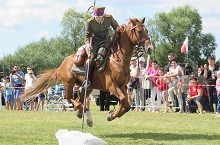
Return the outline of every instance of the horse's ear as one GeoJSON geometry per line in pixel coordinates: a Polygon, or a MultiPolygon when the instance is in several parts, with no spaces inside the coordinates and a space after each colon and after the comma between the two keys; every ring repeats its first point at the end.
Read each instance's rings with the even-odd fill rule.
{"type": "Polygon", "coordinates": [[[143,24],[144,24],[145,20],[145,16],[144,18],[139,21],[143,24]]]}
{"type": "Polygon", "coordinates": [[[136,24],[134,20],[130,18],[129,17],[131,23],[132,23],[134,27],[136,24]]]}

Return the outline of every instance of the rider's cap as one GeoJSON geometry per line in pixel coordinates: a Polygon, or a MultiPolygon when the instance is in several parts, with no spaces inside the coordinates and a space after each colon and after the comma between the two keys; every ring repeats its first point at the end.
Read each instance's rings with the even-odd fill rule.
{"type": "Polygon", "coordinates": [[[106,7],[96,6],[98,7],[94,7],[93,10],[93,15],[96,16],[103,16],[105,8],[106,7]]]}

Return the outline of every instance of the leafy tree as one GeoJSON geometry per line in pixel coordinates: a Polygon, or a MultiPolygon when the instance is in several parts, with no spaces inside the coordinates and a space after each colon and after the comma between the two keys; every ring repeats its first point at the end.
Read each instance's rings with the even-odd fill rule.
{"type": "Polygon", "coordinates": [[[66,39],[69,44],[69,47],[73,49],[74,51],[78,50],[76,49],[83,44],[84,44],[85,28],[85,24],[86,20],[90,17],[88,13],[80,13],[76,11],[73,9],[68,9],[65,13],[61,23],[62,28],[62,32],[61,33],[62,37],[66,39]]]}
{"type": "Polygon", "coordinates": [[[160,66],[164,66],[167,61],[167,54],[171,52],[175,54],[179,62],[190,61],[188,60],[196,61],[202,64],[206,60],[208,56],[214,53],[216,46],[215,39],[212,34],[204,34],[200,31],[202,31],[202,22],[201,17],[196,9],[195,9],[187,5],[174,8],[169,12],[163,12],[155,14],[155,19],[149,19],[148,24],[149,34],[151,34],[151,39],[154,44],[155,49],[154,49],[152,57],[157,59],[160,66]],[[184,55],[179,51],[186,37],[187,35],[189,39],[189,48],[188,57],[185,53],[184,55]]]}

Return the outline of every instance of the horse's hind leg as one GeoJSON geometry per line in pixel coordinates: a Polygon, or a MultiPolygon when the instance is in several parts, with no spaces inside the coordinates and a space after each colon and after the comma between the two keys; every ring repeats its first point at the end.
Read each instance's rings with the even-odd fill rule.
{"type": "Polygon", "coordinates": [[[117,84],[114,84],[113,86],[109,88],[110,92],[111,92],[115,95],[120,99],[120,104],[118,110],[116,110],[116,112],[109,114],[108,118],[106,119],[109,121],[113,120],[117,117],[120,117],[130,110],[131,105],[130,104],[128,100],[128,97],[125,87],[123,87],[119,88],[117,84]]]}

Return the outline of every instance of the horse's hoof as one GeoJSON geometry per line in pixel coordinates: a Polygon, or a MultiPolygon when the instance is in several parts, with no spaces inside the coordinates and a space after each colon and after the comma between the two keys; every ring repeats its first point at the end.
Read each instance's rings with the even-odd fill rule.
{"type": "Polygon", "coordinates": [[[93,120],[87,119],[87,125],[90,127],[92,127],[93,123],[93,120]]]}
{"type": "Polygon", "coordinates": [[[112,116],[114,112],[115,111],[111,110],[108,115],[107,118],[108,121],[112,121],[113,120],[112,116]]]}
{"type": "Polygon", "coordinates": [[[82,117],[82,113],[79,113],[79,111],[76,111],[76,116],[81,119],[82,117]]]}

